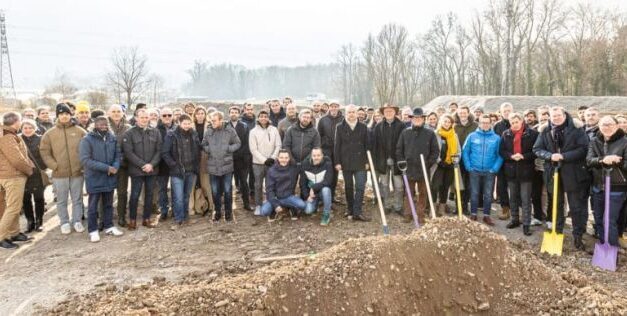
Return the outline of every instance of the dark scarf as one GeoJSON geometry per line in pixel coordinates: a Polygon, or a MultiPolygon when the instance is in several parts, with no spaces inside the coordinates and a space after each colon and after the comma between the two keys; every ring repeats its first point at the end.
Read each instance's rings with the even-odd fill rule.
{"type": "Polygon", "coordinates": [[[557,126],[550,122],[551,126],[551,132],[552,136],[555,146],[558,151],[561,149],[564,144],[564,131],[567,126],[568,122],[566,121],[562,124],[557,126]]]}

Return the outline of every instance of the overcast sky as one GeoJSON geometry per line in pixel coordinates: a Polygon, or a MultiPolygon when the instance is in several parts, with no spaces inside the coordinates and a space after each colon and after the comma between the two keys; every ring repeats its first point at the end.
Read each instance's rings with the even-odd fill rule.
{"type": "MultiPolygon", "coordinates": [[[[386,23],[394,22],[405,25],[413,35],[426,31],[434,17],[452,11],[466,22],[474,11],[484,8],[488,0],[441,0],[429,1],[371,0],[320,0],[314,1],[236,0],[196,1],[186,0],[166,1],[96,0],[82,1],[38,0],[0,0],[0,9],[5,10],[9,45],[16,87],[21,90],[41,88],[53,78],[56,72],[68,72],[78,85],[99,85],[102,75],[108,70],[111,51],[119,46],[136,46],[149,57],[150,70],[163,76],[168,86],[179,87],[187,78],[185,71],[197,58],[213,63],[234,63],[252,67],[275,65],[293,66],[306,64],[332,62],[334,54],[341,45],[348,43],[360,44],[369,33],[376,32],[386,23]]],[[[622,10],[627,9],[627,0],[605,0],[595,2],[622,10]]],[[[576,0],[565,0],[566,4],[576,0]]]]}

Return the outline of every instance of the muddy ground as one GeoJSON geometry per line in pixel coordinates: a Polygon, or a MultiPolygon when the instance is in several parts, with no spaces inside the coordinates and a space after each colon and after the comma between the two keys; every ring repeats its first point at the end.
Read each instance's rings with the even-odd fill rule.
{"type": "MultiPolygon", "coordinates": [[[[297,221],[286,219],[271,224],[241,209],[237,197],[235,212],[237,224],[210,224],[207,217],[192,216],[192,224],[176,231],[170,229],[171,221],[163,222],[155,229],[140,228],[133,232],[126,231],[123,237],[104,237],[100,243],[93,244],[88,241],[88,235],[75,233],[65,236],[60,234],[54,204],[50,202],[46,216],[45,232],[35,234],[35,241],[15,251],[0,251],[0,315],[22,315],[40,312],[54,311],[58,304],[77,295],[112,289],[130,289],[154,286],[155,281],[173,283],[195,280],[211,280],[254,272],[271,264],[256,259],[297,254],[317,254],[348,239],[382,235],[382,229],[377,207],[372,202],[372,193],[368,192],[365,210],[374,220],[368,223],[352,222],[342,217],[342,206],[337,206],[330,227],[319,226],[319,215],[304,217],[297,221]]],[[[494,231],[505,236],[513,248],[532,255],[554,269],[554,273],[565,273],[568,283],[585,288],[591,285],[600,286],[609,293],[615,293],[623,300],[627,295],[627,260],[625,252],[621,250],[619,270],[614,273],[601,271],[591,266],[589,254],[574,250],[569,233],[566,233],[563,258],[554,258],[538,254],[542,228],[536,226],[532,237],[524,237],[521,229],[505,230],[506,221],[496,220],[494,231]]],[[[401,217],[391,214],[388,218],[391,235],[405,235],[413,231],[413,224],[402,223],[401,217]]],[[[584,240],[590,250],[595,242],[589,235],[584,240]]],[[[294,261],[280,261],[279,265],[291,265],[294,261]]],[[[143,302],[136,302],[138,309],[143,302]]]]}

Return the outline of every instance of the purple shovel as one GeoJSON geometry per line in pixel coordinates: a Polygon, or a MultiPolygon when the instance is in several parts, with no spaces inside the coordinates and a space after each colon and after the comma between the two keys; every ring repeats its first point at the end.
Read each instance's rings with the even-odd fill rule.
{"type": "Polygon", "coordinates": [[[407,162],[405,161],[400,161],[396,164],[403,174],[403,178],[405,186],[405,191],[407,192],[407,196],[412,213],[412,217],[413,217],[416,229],[420,228],[420,225],[418,219],[409,184],[406,172],[408,168],[407,162]]]}
{"type": "Polygon", "coordinates": [[[609,244],[609,223],[610,201],[610,177],[611,169],[609,168],[605,170],[606,174],[605,179],[605,203],[603,224],[604,226],[604,243],[596,242],[592,261],[592,265],[599,267],[599,268],[611,271],[616,271],[617,266],[618,248],[609,244]]]}

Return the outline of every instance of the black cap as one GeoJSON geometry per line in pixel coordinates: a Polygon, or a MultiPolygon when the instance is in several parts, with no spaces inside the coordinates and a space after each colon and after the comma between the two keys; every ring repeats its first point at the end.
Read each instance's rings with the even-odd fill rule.
{"type": "Polygon", "coordinates": [[[66,113],[72,115],[70,108],[66,103],[60,103],[56,105],[56,116],[58,116],[63,113],[66,113]]]}
{"type": "Polygon", "coordinates": [[[421,107],[417,107],[413,109],[413,113],[408,117],[418,117],[418,116],[422,117],[426,116],[422,108],[421,107]]]}

